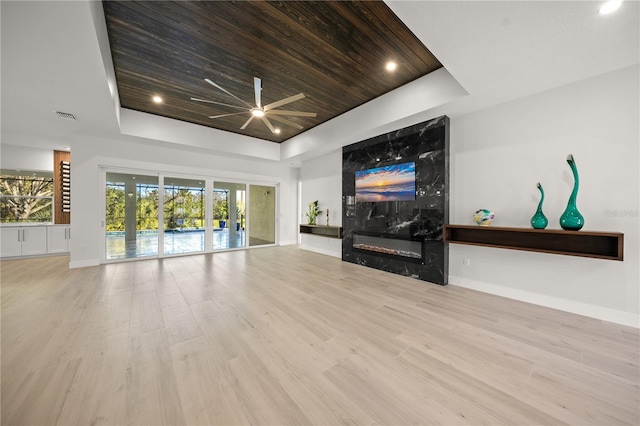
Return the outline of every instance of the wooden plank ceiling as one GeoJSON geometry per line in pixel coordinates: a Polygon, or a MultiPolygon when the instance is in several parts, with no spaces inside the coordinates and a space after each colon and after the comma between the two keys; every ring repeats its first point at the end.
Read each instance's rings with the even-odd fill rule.
{"type": "Polygon", "coordinates": [[[382,1],[349,2],[345,1],[178,1],[103,1],[121,107],[167,117],[279,143],[322,123],[441,67],[440,63],[382,1]],[[241,130],[251,113],[248,108],[255,106],[254,77],[262,79],[262,106],[302,93],[307,97],[278,107],[267,113],[268,120],[280,133],[273,133],[262,119],[256,118],[241,130]],[[272,114],[276,110],[312,112],[317,116],[311,117],[272,114]],[[398,63],[396,72],[385,71],[385,65],[390,59],[398,63]],[[156,104],[151,100],[154,95],[162,96],[164,103],[156,104]],[[239,99],[235,98],[204,80],[210,80],[239,99]],[[191,97],[229,105],[192,101],[191,97]],[[208,117],[236,113],[220,118],[208,117]]]}

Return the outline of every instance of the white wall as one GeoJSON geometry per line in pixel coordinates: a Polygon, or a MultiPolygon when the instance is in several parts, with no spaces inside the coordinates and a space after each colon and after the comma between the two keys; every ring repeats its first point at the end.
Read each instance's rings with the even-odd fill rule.
{"type": "Polygon", "coordinates": [[[53,171],[53,150],[33,148],[10,145],[3,143],[0,149],[0,158],[1,168],[5,169],[43,171],[53,171]]]}
{"type": "MultiPolygon", "coordinates": [[[[318,200],[318,208],[323,212],[318,216],[317,223],[322,225],[326,224],[326,210],[329,209],[329,224],[333,226],[342,226],[342,150],[338,149],[330,153],[302,163],[301,176],[302,187],[301,192],[301,212],[300,223],[308,223],[305,214],[308,210],[308,203],[318,200]]],[[[301,248],[341,258],[342,248],[342,240],[307,234],[301,234],[301,248]]]]}
{"type": "Polygon", "coordinates": [[[259,184],[279,184],[278,210],[279,214],[278,240],[280,244],[292,244],[296,242],[296,200],[297,170],[278,162],[243,159],[191,150],[185,147],[177,149],[159,143],[125,140],[105,140],[88,137],[79,137],[71,142],[72,152],[72,227],[74,236],[71,247],[71,267],[80,267],[98,264],[101,260],[101,248],[103,233],[102,189],[100,166],[157,171],[216,178],[218,180],[244,180],[259,184]]]}
{"type": "Polygon", "coordinates": [[[549,229],[560,229],[558,221],[567,203],[574,181],[565,157],[570,153],[574,155],[580,178],[577,206],[585,218],[584,230],[621,232],[625,233],[624,262],[457,245],[450,244],[450,283],[607,320],[639,327],[640,274],[639,249],[639,70],[636,66],[451,119],[451,223],[472,225],[475,209],[486,208],[496,212],[495,226],[530,227],[529,220],[534,213],[539,199],[536,183],[541,182],[547,195],[542,209],[549,220],[549,229]],[[470,258],[470,266],[463,266],[463,258],[470,258]]]}

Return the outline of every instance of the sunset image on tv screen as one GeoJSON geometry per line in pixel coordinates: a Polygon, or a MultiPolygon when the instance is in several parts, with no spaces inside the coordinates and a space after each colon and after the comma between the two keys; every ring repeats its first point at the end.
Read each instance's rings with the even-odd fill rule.
{"type": "Polygon", "coordinates": [[[415,162],[406,163],[375,168],[355,172],[356,196],[356,202],[374,202],[415,200],[415,162]]]}

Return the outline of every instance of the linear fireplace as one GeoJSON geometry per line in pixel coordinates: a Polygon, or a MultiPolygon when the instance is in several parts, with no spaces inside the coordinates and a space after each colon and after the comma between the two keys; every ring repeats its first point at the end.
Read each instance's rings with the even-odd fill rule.
{"type": "Polygon", "coordinates": [[[390,234],[380,234],[374,235],[367,233],[354,232],[353,237],[353,249],[364,251],[374,254],[384,256],[402,257],[407,261],[415,261],[423,264],[423,240],[413,240],[404,238],[400,238],[396,235],[390,234]]]}

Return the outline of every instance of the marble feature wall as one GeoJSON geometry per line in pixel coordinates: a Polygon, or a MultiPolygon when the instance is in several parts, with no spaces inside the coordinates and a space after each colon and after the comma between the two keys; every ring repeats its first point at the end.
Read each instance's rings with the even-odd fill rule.
{"type": "Polygon", "coordinates": [[[442,241],[443,224],[448,223],[449,179],[449,119],[445,116],[369,139],[343,148],[343,233],[342,260],[355,263],[443,285],[447,285],[448,257],[448,248],[442,241]],[[358,171],[415,161],[416,189],[416,200],[402,201],[367,202],[356,201],[355,175],[358,171]],[[393,246],[408,247],[407,241],[412,248],[421,245],[422,250],[421,257],[395,255],[393,246]],[[375,248],[376,241],[381,242],[379,250],[375,248]],[[367,242],[365,251],[362,242],[364,238],[367,242]]]}

